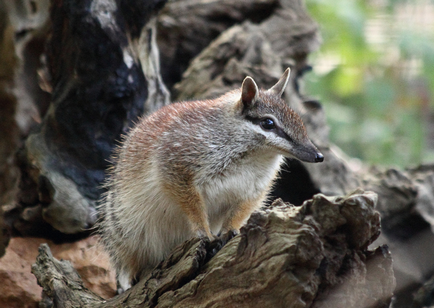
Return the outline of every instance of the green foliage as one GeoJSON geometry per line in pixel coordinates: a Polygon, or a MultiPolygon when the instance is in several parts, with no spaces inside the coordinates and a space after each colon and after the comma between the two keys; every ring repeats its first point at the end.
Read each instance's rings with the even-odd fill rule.
{"type": "Polygon", "coordinates": [[[323,102],[331,129],[331,141],[337,144],[349,155],[370,163],[404,166],[419,164],[434,159],[434,149],[433,140],[429,141],[428,128],[434,124],[430,124],[428,114],[434,114],[430,89],[434,88],[434,33],[414,28],[411,23],[401,24],[396,21],[398,9],[404,5],[416,5],[422,1],[396,1],[391,0],[377,1],[355,0],[306,0],[307,8],[310,14],[319,24],[323,39],[323,44],[310,60],[314,67],[314,71],[306,75],[306,92],[317,97],[323,102]]]}

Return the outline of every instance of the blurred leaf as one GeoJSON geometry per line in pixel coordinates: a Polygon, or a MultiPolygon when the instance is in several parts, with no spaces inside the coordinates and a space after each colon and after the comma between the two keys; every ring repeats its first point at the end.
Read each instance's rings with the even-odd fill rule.
{"type": "Polygon", "coordinates": [[[313,73],[306,75],[306,91],[320,98],[323,102],[331,129],[330,139],[350,155],[360,158],[368,162],[403,166],[422,162],[434,158],[434,144],[426,144],[428,123],[423,113],[434,113],[433,93],[430,89],[434,88],[434,32],[417,30],[414,23],[402,24],[395,21],[398,8],[402,11],[409,8],[402,5],[416,5],[422,1],[396,0],[377,1],[353,0],[306,0],[307,7],[311,15],[320,25],[324,41],[319,53],[312,55],[313,73]],[[369,21],[376,21],[371,23],[370,34],[377,35],[373,43],[367,41],[367,25],[369,21]]]}

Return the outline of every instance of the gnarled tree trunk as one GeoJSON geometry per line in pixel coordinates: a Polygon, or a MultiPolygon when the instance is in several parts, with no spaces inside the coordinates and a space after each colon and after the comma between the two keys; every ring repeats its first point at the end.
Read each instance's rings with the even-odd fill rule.
{"type": "Polygon", "coordinates": [[[392,260],[386,246],[380,247],[373,251],[367,251],[366,247],[376,239],[380,232],[380,215],[374,208],[377,198],[375,193],[357,191],[345,197],[329,197],[319,194],[299,208],[289,205],[278,199],[268,208],[255,212],[241,232],[220,249],[223,242],[193,239],[180,246],[146,278],[124,293],[109,300],[104,300],[85,289],[78,275],[67,261],[58,261],[53,258],[47,246],[42,246],[37,262],[31,269],[44,289],[46,308],[54,301],[65,307],[257,307],[388,307],[395,284],[392,267],[392,260]]]}

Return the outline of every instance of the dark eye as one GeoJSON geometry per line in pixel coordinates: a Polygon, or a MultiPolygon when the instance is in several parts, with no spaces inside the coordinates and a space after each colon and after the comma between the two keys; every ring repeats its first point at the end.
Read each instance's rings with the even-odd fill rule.
{"type": "Polygon", "coordinates": [[[260,126],[265,130],[271,130],[275,128],[275,122],[270,118],[266,118],[260,121],[260,126]]]}

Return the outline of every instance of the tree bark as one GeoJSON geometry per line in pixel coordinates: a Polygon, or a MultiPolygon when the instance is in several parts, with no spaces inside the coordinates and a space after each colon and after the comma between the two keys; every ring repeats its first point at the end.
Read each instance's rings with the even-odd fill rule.
{"type": "Polygon", "coordinates": [[[190,61],[194,58],[218,36],[224,31],[234,25],[248,20],[255,23],[261,22],[274,13],[280,1],[272,0],[248,0],[232,1],[228,0],[216,1],[190,0],[192,1],[173,1],[166,5],[158,16],[158,44],[161,53],[162,75],[165,82],[168,88],[172,89],[174,85],[181,80],[182,73],[188,68],[190,61]]]}
{"type": "MultiPolygon", "coordinates": [[[[18,60],[16,56],[14,42],[14,32],[5,8],[6,5],[0,1],[0,94],[0,184],[0,204],[5,204],[9,203],[13,200],[14,188],[17,177],[18,171],[13,162],[13,155],[18,143],[18,128],[14,118],[16,109],[17,101],[11,90],[14,84],[14,73],[18,60]]],[[[2,255],[0,250],[0,256],[2,255]]]]}
{"type": "Polygon", "coordinates": [[[11,234],[17,236],[39,236],[59,241],[72,240],[89,234],[88,229],[93,226],[96,218],[95,205],[102,192],[101,187],[112,149],[123,134],[142,113],[152,111],[169,102],[169,95],[160,78],[158,51],[155,45],[155,16],[165,1],[82,1],[53,1],[50,14],[50,29],[46,52],[47,59],[48,81],[51,85],[51,104],[36,132],[30,135],[18,157],[21,171],[20,189],[16,206],[5,213],[11,234]]]}
{"type": "Polygon", "coordinates": [[[53,258],[46,245],[41,246],[37,263],[31,268],[44,290],[47,304],[51,301],[63,307],[266,307],[388,307],[395,284],[391,257],[386,246],[379,247],[372,252],[366,249],[380,234],[380,215],[374,208],[377,201],[376,193],[357,191],[344,197],[329,197],[319,194],[299,207],[290,206],[279,199],[270,206],[254,213],[238,235],[221,248],[224,243],[221,238],[213,242],[203,239],[193,239],[180,246],[147,277],[125,293],[106,301],[84,289],[78,275],[67,261],[58,261],[53,258]]]}

